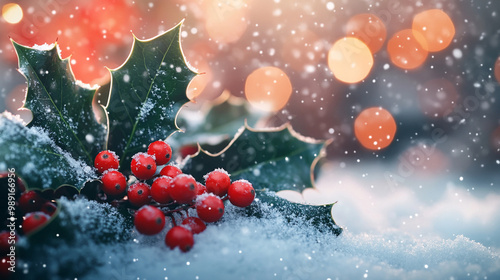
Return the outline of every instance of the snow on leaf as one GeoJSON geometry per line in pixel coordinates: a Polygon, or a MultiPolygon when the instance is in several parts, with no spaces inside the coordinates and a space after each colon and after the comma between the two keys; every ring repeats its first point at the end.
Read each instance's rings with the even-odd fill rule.
{"type": "Polygon", "coordinates": [[[94,173],[91,167],[82,161],[75,159],[68,153],[59,148],[56,144],[44,129],[37,127],[26,128],[22,122],[6,112],[0,115],[0,150],[0,171],[4,171],[14,168],[16,173],[25,180],[29,189],[44,189],[48,188],[55,189],[62,185],[73,185],[79,190],[86,181],[94,178],[94,173]]]}
{"type": "Polygon", "coordinates": [[[103,149],[106,135],[104,126],[97,122],[92,107],[92,102],[96,89],[84,86],[76,81],[70,67],[69,59],[60,59],[57,43],[43,47],[29,48],[12,41],[19,60],[19,69],[28,81],[28,88],[24,107],[31,110],[33,114],[33,119],[27,126],[32,127],[40,127],[46,130],[59,147],[67,151],[76,159],[82,160],[91,165],[96,154],[103,149]],[[85,140],[87,135],[91,135],[95,141],[90,142],[85,140]]]}
{"type": "Polygon", "coordinates": [[[187,102],[186,89],[190,81],[196,74],[187,66],[180,45],[180,24],[170,30],[152,39],[143,41],[134,37],[134,42],[132,50],[126,62],[117,69],[111,70],[111,85],[110,96],[106,108],[109,118],[109,128],[108,149],[115,151],[120,155],[122,167],[128,166],[131,158],[135,153],[145,151],[148,144],[155,140],[164,139],[177,130],[176,121],[177,114],[182,105],[187,102]]]}
{"type": "Polygon", "coordinates": [[[107,246],[120,243],[129,240],[132,227],[132,222],[128,220],[115,208],[109,204],[92,201],[82,198],[72,200],[62,197],[57,202],[58,208],[49,221],[32,233],[24,240],[17,245],[17,251],[19,260],[18,267],[24,267],[25,271],[29,272],[29,279],[74,279],[87,273],[103,260],[98,259],[107,246]]]}
{"type": "Polygon", "coordinates": [[[82,187],[85,182],[91,179],[95,176],[92,168],[82,161],[72,158],[71,155],[65,152],[54,143],[46,131],[37,127],[26,128],[20,120],[7,113],[4,113],[0,115],[0,145],[0,171],[5,171],[14,168],[17,174],[25,180],[29,189],[43,189],[47,188],[56,189],[62,185],[73,185],[79,189],[82,187]]]}

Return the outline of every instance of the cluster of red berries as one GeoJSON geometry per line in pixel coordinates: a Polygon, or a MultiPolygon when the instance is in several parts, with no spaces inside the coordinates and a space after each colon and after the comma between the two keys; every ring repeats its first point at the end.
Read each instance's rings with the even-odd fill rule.
{"type": "Polygon", "coordinates": [[[191,249],[194,243],[193,234],[197,234],[205,230],[207,223],[212,223],[220,220],[224,213],[224,201],[228,200],[234,205],[240,207],[247,207],[252,203],[255,197],[255,191],[251,183],[245,180],[239,180],[231,182],[229,174],[222,169],[216,169],[205,176],[205,186],[195,180],[193,176],[184,173],[177,167],[173,165],[165,165],[171,160],[172,148],[165,141],[155,141],[149,145],[146,153],[138,153],[133,156],[130,168],[136,179],[127,180],[125,176],[119,171],[119,159],[113,151],[102,151],[96,156],[94,165],[102,175],[101,179],[103,192],[108,196],[125,199],[135,209],[134,224],[138,232],[145,235],[154,235],[159,233],[165,228],[165,217],[170,216],[173,225],[165,236],[165,244],[172,249],[179,247],[181,251],[185,252],[191,249]],[[176,224],[174,213],[180,213],[185,212],[185,217],[180,225],[176,224]],[[190,217],[188,212],[191,208],[196,209],[197,217],[190,217]],[[164,165],[161,170],[157,167],[164,165]]]}
{"type": "Polygon", "coordinates": [[[56,203],[43,196],[41,192],[34,190],[25,191],[17,198],[16,205],[16,214],[7,219],[8,221],[7,228],[11,230],[4,230],[0,231],[0,278],[9,280],[12,275],[9,270],[12,262],[15,262],[15,245],[18,239],[17,224],[22,216],[22,225],[20,234],[25,235],[32,233],[46,224],[52,215],[56,212],[57,208],[56,203]]]}

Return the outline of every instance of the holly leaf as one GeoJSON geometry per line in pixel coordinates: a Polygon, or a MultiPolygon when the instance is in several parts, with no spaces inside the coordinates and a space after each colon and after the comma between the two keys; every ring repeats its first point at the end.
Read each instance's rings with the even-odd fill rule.
{"type": "Polygon", "coordinates": [[[106,135],[104,126],[98,123],[92,108],[92,102],[96,89],[77,82],[71,70],[69,58],[63,59],[59,56],[57,43],[47,47],[29,48],[12,41],[19,60],[19,70],[26,78],[28,86],[24,108],[30,109],[34,117],[27,127],[40,127],[46,130],[58,146],[68,152],[76,159],[85,161],[88,165],[92,165],[93,159],[98,152],[103,149],[106,135]]]}
{"type": "Polygon", "coordinates": [[[94,254],[100,249],[104,248],[106,244],[114,244],[130,240],[130,235],[133,224],[132,218],[124,216],[115,208],[108,204],[79,198],[75,200],[69,200],[65,198],[57,199],[57,210],[46,223],[27,235],[25,242],[19,242],[16,249],[19,267],[27,266],[30,270],[30,276],[34,279],[52,279],[56,271],[58,276],[64,279],[82,277],[100,263],[99,254],[94,254]],[[47,263],[47,259],[55,260],[47,263]]]}
{"type": "Polygon", "coordinates": [[[233,96],[226,91],[223,95],[212,102],[207,102],[199,111],[191,110],[187,108],[180,112],[178,120],[179,125],[184,133],[176,133],[169,138],[169,143],[171,142],[179,146],[198,143],[204,148],[204,144],[212,145],[221,141],[229,138],[237,132],[245,122],[250,126],[255,125],[265,114],[261,111],[253,110],[245,99],[233,96]]]}
{"type": "Polygon", "coordinates": [[[23,125],[20,120],[16,119],[10,114],[4,113],[0,115],[0,151],[0,171],[4,171],[13,170],[19,176],[23,178],[27,185],[27,189],[56,189],[62,185],[74,185],[79,191],[85,182],[95,177],[91,167],[87,165],[82,161],[74,159],[71,155],[60,148],[56,144],[44,129],[37,127],[33,127],[29,128],[23,125]]]}
{"type": "Polygon", "coordinates": [[[134,42],[132,50],[126,62],[118,68],[111,71],[111,92],[106,108],[109,118],[109,128],[108,149],[115,151],[120,157],[120,164],[123,168],[129,165],[131,158],[135,153],[144,151],[148,144],[155,140],[164,139],[178,129],[176,125],[176,116],[182,105],[187,102],[186,89],[190,81],[196,74],[187,65],[180,46],[180,35],[181,23],[174,28],[152,39],[143,41],[134,37],[134,42]]]}
{"type": "Polygon", "coordinates": [[[257,195],[259,202],[251,204],[249,207],[245,208],[246,214],[253,216],[263,216],[267,211],[260,201],[286,214],[289,222],[293,222],[295,220],[304,221],[315,227],[322,232],[330,232],[339,235],[342,233],[343,229],[336,224],[332,215],[332,208],[335,203],[320,205],[315,205],[295,203],[283,198],[279,197],[276,193],[263,190],[257,190],[257,195]]]}
{"type": "Polygon", "coordinates": [[[291,190],[302,191],[306,188],[314,188],[313,177],[313,169],[324,149],[326,142],[313,140],[299,135],[291,129],[290,125],[285,125],[279,128],[268,130],[254,130],[246,125],[242,128],[226,148],[217,154],[212,154],[202,150],[189,161],[185,165],[183,169],[187,173],[192,174],[197,180],[202,180],[204,175],[217,168],[222,168],[229,172],[233,180],[244,179],[257,183],[259,189],[267,189],[272,191],[291,190]]]}
{"type": "MultiPolygon", "coordinates": [[[[287,124],[279,128],[268,130],[254,130],[247,126],[243,127],[227,147],[217,154],[212,154],[201,150],[188,161],[183,168],[184,172],[193,175],[198,181],[203,182],[203,176],[217,168],[222,168],[229,172],[232,180],[245,179],[251,182],[256,190],[258,200],[273,205],[275,209],[291,216],[300,216],[311,221],[311,224],[320,228],[326,227],[334,233],[339,235],[342,230],[335,223],[331,217],[331,209],[334,204],[318,206],[295,203],[274,195],[277,191],[286,190],[291,190],[302,192],[305,188],[314,188],[314,169],[320,157],[324,155],[325,148],[328,142],[315,140],[301,136],[292,130],[291,126],[287,124]]],[[[253,209],[254,213],[259,213],[258,209],[253,209]]]]}

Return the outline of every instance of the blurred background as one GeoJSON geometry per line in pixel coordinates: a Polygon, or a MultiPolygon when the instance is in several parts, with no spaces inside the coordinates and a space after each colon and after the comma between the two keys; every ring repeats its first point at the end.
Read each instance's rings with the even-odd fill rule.
{"type": "MultiPolygon", "coordinates": [[[[29,119],[29,114],[18,110],[22,105],[26,88],[25,78],[17,72],[17,60],[10,39],[28,46],[58,42],[62,57],[69,57],[76,78],[86,83],[104,85],[110,80],[106,67],[116,68],[127,59],[133,40],[132,33],[140,39],[151,38],[184,20],[181,37],[185,56],[190,65],[202,74],[194,78],[188,89],[188,96],[199,104],[215,99],[225,91],[235,96],[246,98],[254,107],[270,113],[269,126],[290,122],[296,131],[310,137],[335,140],[328,148],[331,174],[345,175],[347,169],[365,190],[384,188],[393,192],[402,185],[425,198],[426,203],[432,203],[436,195],[420,191],[427,182],[442,195],[450,191],[444,186],[451,184],[461,186],[461,190],[485,198],[491,193],[498,194],[500,159],[500,112],[498,102],[500,75],[500,1],[451,0],[431,1],[395,0],[306,0],[176,0],[148,1],[114,0],[104,1],[48,0],[26,1],[2,2],[2,15],[0,22],[0,111],[6,110],[29,119]]],[[[487,235],[484,240],[490,242],[493,235],[487,235]]],[[[435,223],[443,225],[445,216],[435,223]]],[[[491,202],[498,203],[497,196],[491,202]]]]}

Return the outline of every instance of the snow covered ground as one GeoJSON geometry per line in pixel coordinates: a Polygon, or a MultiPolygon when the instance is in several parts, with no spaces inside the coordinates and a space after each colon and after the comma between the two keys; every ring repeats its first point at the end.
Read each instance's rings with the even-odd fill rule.
{"type": "Polygon", "coordinates": [[[287,223],[283,216],[271,210],[264,219],[243,217],[236,207],[228,206],[222,223],[210,226],[202,234],[195,236],[195,247],[188,253],[167,250],[163,242],[164,233],[151,237],[137,235],[135,241],[123,246],[102,246],[99,250],[101,265],[83,279],[500,279],[500,228],[499,224],[500,197],[499,193],[475,191],[465,185],[453,184],[439,178],[421,185],[414,181],[408,186],[388,187],[380,167],[357,169],[339,168],[336,162],[326,166],[317,183],[317,191],[305,191],[304,196],[307,201],[324,202],[339,201],[332,211],[334,219],[347,230],[339,237],[322,234],[298,221],[294,223],[287,223]]]}

